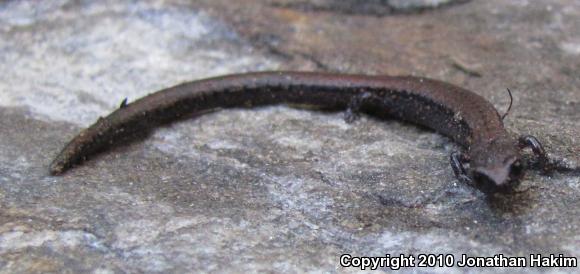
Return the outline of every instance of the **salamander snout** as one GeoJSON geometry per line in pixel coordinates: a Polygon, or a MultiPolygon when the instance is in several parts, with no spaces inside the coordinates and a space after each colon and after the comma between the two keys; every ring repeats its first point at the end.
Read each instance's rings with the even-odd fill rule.
{"type": "Polygon", "coordinates": [[[512,192],[519,184],[520,180],[523,176],[524,170],[521,160],[515,157],[511,157],[504,160],[501,164],[481,167],[478,167],[473,170],[472,176],[477,188],[483,192],[489,194],[499,192],[503,193],[512,192]]]}

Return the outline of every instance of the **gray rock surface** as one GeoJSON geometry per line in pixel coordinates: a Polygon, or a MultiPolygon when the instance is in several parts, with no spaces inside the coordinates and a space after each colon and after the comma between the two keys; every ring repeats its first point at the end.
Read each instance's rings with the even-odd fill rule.
{"type": "MultiPolygon", "coordinates": [[[[535,253],[580,256],[580,29],[580,2],[573,0],[527,1],[425,1],[417,13],[393,14],[344,13],[339,1],[312,1],[326,9],[304,9],[283,0],[127,1],[50,1],[0,1],[0,273],[49,272],[129,273],[206,272],[357,272],[339,267],[339,255],[374,256],[427,253],[484,256],[498,254],[526,256],[535,253]],[[167,86],[219,74],[272,69],[322,70],[376,74],[414,74],[445,80],[478,92],[503,110],[508,103],[505,87],[513,89],[516,103],[505,124],[516,134],[536,134],[544,143],[552,156],[577,172],[544,176],[531,170],[522,184],[522,193],[489,200],[471,188],[456,182],[446,159],[457,146],[435,133],[393,121],[381,121],[365,116],[354,124],[345,124],[340,113],[322,113],[279,106],[217,112],[161,128],[146,139],[106,152],[59,177],[48,176],[47,165],[69,139],[128,97],[130,101],[167,86]]],[[[416,268],[402,271],[416,273],[462,273],[476,269],[416,268]]],[[[478,269],[482,272],[573,271],[579,269],[478,269]]]]}

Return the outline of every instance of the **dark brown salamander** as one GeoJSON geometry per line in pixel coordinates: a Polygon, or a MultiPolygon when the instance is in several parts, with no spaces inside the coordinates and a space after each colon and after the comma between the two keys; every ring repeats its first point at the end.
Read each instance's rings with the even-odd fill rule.
{"type": "Polygon", "coordinates": [[[460,153],[451,153],[451,163],[455,174],[459,180],[473,184],[485,193],[508,192],[518,185],[525,169],[519,151],[525,147],[531,147],[541,160],[548,160],[540,144],[534,137],[526,137],[516,140],[505,129],[501,118],[492,104],[477,94],[450,84],[426,78],[333,74],[306,72],[258,72],[223,76],[190,82],[156,92],[129,104],[125,100],[118,109],[105,118],[100,118],[95,124],[84,130],[69,143],[50,165],[50,174],[59,174],[84,160],[92,154],[128,136],[174,120],[184,115],[199,114],[220,108],[248,107],[281,103],[306,105],[335,110],[347,109],[347,119],[351,120],[359,111],[382,117],[393,117],[428,127],[452,139],[464,147],[468,152],[465,156],[460,153]]]}

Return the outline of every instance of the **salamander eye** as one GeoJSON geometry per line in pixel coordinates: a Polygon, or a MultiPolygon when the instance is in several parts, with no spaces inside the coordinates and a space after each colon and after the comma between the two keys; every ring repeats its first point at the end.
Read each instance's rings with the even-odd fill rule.
{"type": "Polygon", "coordinates": [[[475,181],[475,186],[481,191],[487,194],[491,194],[497,192],[499,188],[497,186],[493,180],[486,175],[486,174],[475,171],[473,175],[474,183],[475,181]]]}
{"type": "Polygon", "coordinates": [[[519,160],[515,160],[510,167],[510,179],[515,180],[519,179],[523,176],[524,172],[524,168],[522,162],[519,160]]]}

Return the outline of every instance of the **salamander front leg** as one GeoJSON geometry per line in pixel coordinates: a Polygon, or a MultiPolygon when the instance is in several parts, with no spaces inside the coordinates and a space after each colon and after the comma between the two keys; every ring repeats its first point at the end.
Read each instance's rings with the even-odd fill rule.
{"type": "Polygon", "coordinates": [[[450,154],[450,163],[456,177],[459,181],[466,184],[473,185],[473,181],[472,179],[468,174],[466,170],[466,164],[468,161],[467,157],[463,154],[459,152],[455,151],[450,154]]]}
{"type": "Polygon", "coordinates": [[[520,149],[531,148],[532,151],[537,158],[541,169],[545,172],[549,172],[551,169],[550,161],[542,145],[536,137],[530,135],[526,135],[519,138],[519,143],[520,149]]]}
{"type": "Polygon", "coordinates": [[[353,97],[349,103],[346,110],[344,114],[344,118],[345,122],[350,124],[351,123],[357,120],[360,116],[360,111],[363,105],[373,96],[371,93],[367,92],[363,92],[363,93],[353,96],[353,97]]]}

